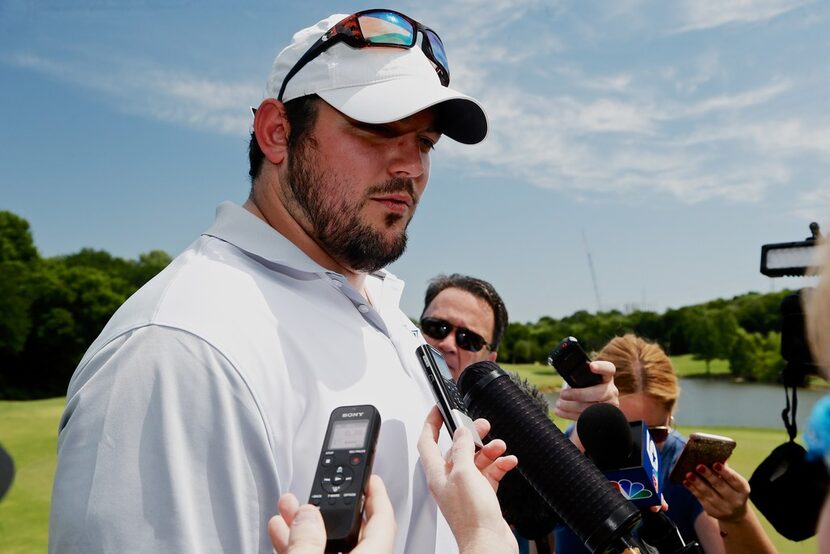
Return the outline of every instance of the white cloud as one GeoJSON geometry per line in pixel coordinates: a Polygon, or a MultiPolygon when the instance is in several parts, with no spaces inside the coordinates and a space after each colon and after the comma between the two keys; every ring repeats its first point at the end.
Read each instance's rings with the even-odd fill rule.
{"type": "Polygon", "coordinates": [[[688,108],[682,111],[682,116],[699,116],[715,111],[736,111],[768,102],[791,88],[791,83],[782,80],[757,89],[734,94],[724,94],[715,96],[690,104],[688,108]]]}
{"type": "Polygon", "coordinates": [[[757,121],[708,124],[678,141],[678,146],[689,147],[729,143],[756,150],[763,157],[772,156],[790,157],[802,155],[817,155],[826,161],[830,161],[830,118],[825,116],[823,122],[820,118],[809,123],[795,118],[771,119],[764,121],[757,121]]]}
{"type": "Polygon", "coordinates": [[[750,23],[769,20],[807,4],[810,0],[685,0],[679,7],[680,26],[674,32],[683,32],[709,29],[735,23],[750,23]]]}
{"type": "MultiPolygon", "coordinates": [[[[516,22],[574,8],[568,4],[498,0],[482,9],[472,0],[442,4],[423,18],[436,28],[452,29],[448,35],[454,86],[478,98],[486,106],[490,120],[490,134],[485,144],[465,148],[443,140],[439,146],[438,163],[464,164],[465,174],[498,176],[507,181],[523,180],[539,187],[566,190],[579,197],[601,192],[643,199],[659,194],[691,203],[717,198],[734,202],[758,202],[771,188],[789,185],[800,161],[830,164],[830,120],[824,112],[803,117],[775,109],[783,100],[803,90],[804,84],[791,77],[765,73],[760,85],[730,90],[721,77],[730,72],[716,47],[699,50],[668,65],[639,66],[582,63],[583,58],[549,55],[567,42],[560,28],[552,24],[548,34],[522,35],[516,22]],[[459,13],[465,14],[464,25],[457,25],[459,13]]],[[[68,61],[33,55],[17,55],[13,63],[103,94],[116,108],[181,125],[224,134],[246,134],[251,118],[245,107],[260,100],[263,91],[259,84],[223,81],[141,60],[87,53],[68,61]]],[[[732,1],[726,3],[718,24],[748,20],[749,6],[769,18],[803,3],[766,0],[755,3],[732,1]]],[[[687,6],[687,23],[714,25],[708,5],[687,6]]],[[[641,0],[633,0],[619,9],[619,18],[635,10],[641,0]]],[[[420,5],[411,12],[416,18],[431,6],[420,5]]],[[[827,84],[820,79],[813,85],[827,84]]]]}
{"type": "Polygon", "coordinates": [[[144,61],[119,59],[114,61],[104,56],[59,60],[33,54],[18,54],[7,58],[8,62],[16,66],[28,68],[86,89],[103,93],[115,108],[125,112],[148,116],[158,120],[225,134],[244,135],[249,131],[251,119],[247,106],[258,102],[262,95],[262,87],[246,83],[231,83],[206,79],[178,69],[157,67],[144,61]]]}
{"type": "Polygon", "coordinates": [[[822,228],[822,235],[826,235],[830,229],[827,224],[830,224],[830,180],[829,178],[815,188],[811,190],[801,192],[797,195],[794,208],[792,212],[795,217],[807,221],[814,221],[818,222],[822,228]]]}

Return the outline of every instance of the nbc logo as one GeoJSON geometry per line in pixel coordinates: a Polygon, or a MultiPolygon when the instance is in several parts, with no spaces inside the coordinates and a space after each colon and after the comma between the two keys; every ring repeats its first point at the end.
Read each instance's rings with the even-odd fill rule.
{"type": "Polygon", "coordinates": [[[638,482],[632,482],[627,479],[621,479],[618,481],[611,481],[611,483],[627,500],[639,500],[648,498],[652,496],[652,492],[646,488],[645,488],[643,484],[638,482]]]}

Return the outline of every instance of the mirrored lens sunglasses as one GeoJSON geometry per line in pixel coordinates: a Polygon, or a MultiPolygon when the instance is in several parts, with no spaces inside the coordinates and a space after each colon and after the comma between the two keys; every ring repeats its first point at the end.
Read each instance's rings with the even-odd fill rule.
{"type": "Polygon", "coordinates": [[[436,33],[432,30],[402,13],[391,10],[367,10],[350,15],[333,26],[311,46],[287,73],[282,83],[277,99],[281,101],[288,81],[306,65],[318,56],[339,42],[343,42],[355,48],[360,48],[378,46],[404,48],[411,48],[416,45],[418,32],[422,35],[421,48],[434,67],[443,86],[448,86],[450,78],[449,67],[443,43],[436,33]]]}
{"type": "Polygon", "coordinates": [[[421,318],[420,325],[423,334],[436,340],[441,340],[448,336],[451,331],[455,330],[455,340],[458,347],[471,352],[478,352],[485,347],[489,350],[493,350],[493,346],[487,343],[487,340],[478,334],[464,327],[457,327],[445,320],[433,318],[421,318]]]}

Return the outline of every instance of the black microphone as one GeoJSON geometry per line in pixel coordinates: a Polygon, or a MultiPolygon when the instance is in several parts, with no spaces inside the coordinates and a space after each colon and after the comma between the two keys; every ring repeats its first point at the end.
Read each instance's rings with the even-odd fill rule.
{"type": "MultiPolygon", "coordinates": [[[[545,501],[520,472],[516,471],[510,471],[501,479],[497,492],[497,497],[505,520],[522,536],[535,542],[539,552],[548,552],[543,545],[548,545],[548,535],[560,522],[559,517],[550,505],[545,501]]],[[[549,407],[544,395],[533,385],[513,372],[507,372],[510,378],[544,413],[548,413],[549,407]]]]}
{"type": "Polygon", "coordinates": [[[685,543],[676,525],[663,511],[653,512],[648,507],[662,504],[657,483],[657,457],[656,448],[640,422],[629,423],[621,410],[611,404],[603,403],[590,406],[584,410],[577,421],[576,428],[585,452],[625,496],[641,495],[642,525],[637,529],[640,539],[661,554],[703,553],[697,542],[685,543]],[[653,480],[654,484],[651,490],[649,481],[653,480]],[[647,491],[650,496],[643,496],[647,491]]]}
{"type": "Polygon", "coordinates": [[[474,363],[465,369],[459,379],[458,384],[471,416],[487,418],[491,425],[491,435],[506,441],[508,452],[516,455],[519,460],[518,470],[592,552],[602,552],[612,547],[622,551],[637,545],[630,532],[641,520],[640,512],[617,492],[599,471],[553,423],[547,414],[522,391],[496,363],[485,361],[474,363]]]}
{"type": "Polygon", "coordinates": [[[608,403],[599,403],[590,406],[584,410],[577,420],[576,429],[587,456],[591,459],[623,496],[640,508],[647,508],[661,505],[658,467],[659,459],[656,447],[642,421],[629,422],[620,409],[608,403]]]}

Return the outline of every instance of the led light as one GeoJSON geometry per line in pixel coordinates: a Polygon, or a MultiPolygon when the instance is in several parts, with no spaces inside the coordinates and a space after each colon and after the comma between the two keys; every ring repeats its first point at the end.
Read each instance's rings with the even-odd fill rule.
{"type": "Polygon", "coordinates": [[[778,243],[762,245],[760,273],[770,277],[793,276],[803,276],[818,269],[815,258],[816,250],[816,240],[809,239],[801,242],[778,243]]]}

